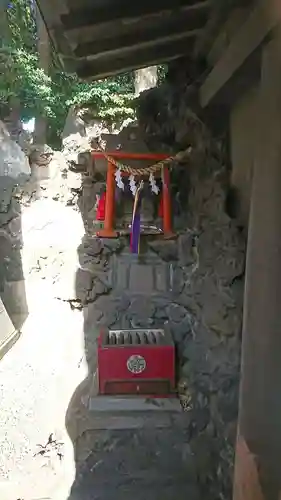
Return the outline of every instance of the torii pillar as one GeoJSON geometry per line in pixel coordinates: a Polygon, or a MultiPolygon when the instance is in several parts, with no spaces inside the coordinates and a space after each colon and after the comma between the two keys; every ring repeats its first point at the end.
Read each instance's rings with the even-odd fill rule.
{"type": "Polygon", "coordinates": [[[259,132],[256,145],[256,158],[253,176],[251,206],[248,239],[244,308],[240,397],[234,487],[234,500],[281,500],[281,494],[281,38],[279,34],[263,48],[260,93],[260,109],[256,111],[259,122],[259,132]]]}

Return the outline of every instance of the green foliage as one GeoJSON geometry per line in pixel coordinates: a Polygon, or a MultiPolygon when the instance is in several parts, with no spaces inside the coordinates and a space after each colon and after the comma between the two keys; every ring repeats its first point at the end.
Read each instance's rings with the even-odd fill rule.
{"type": "MultiPolygon", "coordinates": [[[[4,13],[0,11],[0,29],[2,34],[0,44],[0,106],[7,107],[12,97],[20,99],[22,119],[28,119],[34,116],[44,116],[48,118],[51,142],[56,142],[61,133],[69,106],[73,105],[90,109],[94,116],[112,122],[135,117],[134,104],[134,73],[130,72],[115,77],[92,83],[80,82],[75,76],[67,75],[57,68],[53,61],[50,67],[48,76],[39,66],[37,43],[35,0],[13,0],[10,2],[6,1],[4,13]]],[[[162,65],[158,70],[158,75],[160,82],[163,78],[166,70],[162,65]]]]}
{"type": "Polygon", "coordinates": [[[34,3],[30,0],[15,0],[12,2],[6,2],[6,9],[4,13],[0,13],[2,18],[2,29],[4,34],[1,39],[0,60],[0,96],[1,104],[8,105],[11,99],[15,97],[20,100],[23,118],[28,118],[42,112],[43,108],[47,115],[50,112],[49,105],[52,98],[50,85],[51,81],[49,77],[39,67],[38,56],[36,48],[36,28],[34,7],[34,3]]]}
{"type": "Polygon", "coordinates": [[[31,52],[36,52],[36,23],[35,4],[34,0],[15,0],[10,2],[6,2],[6,17],[9,29],[9,44],[16,49],[17,48],[21,48],[24,50],[31,52]]]}
{"type": "Polygon", "coordinates": [[[52,68],[50,74],[51,86],[51,98],[47,107],[48,113],[49,132],[50,143],[57,144],[63,128],[67,112],[70,106],[76,106],[79,108],[86,108],[91,111],[91,115],[96,118],[100,118],[110,123],[117,121],[121,121],[129,117],[134,117],[134,110],[132,104],[134,94],[129,92],[130,88],[129,83],[125,88],[125,82],[111,79],[95,82],[91,84],[79,81],[75,76],[69,75],[52,68]]]}
{"type": "Polygon", "coordinates": [[[134,82],[133,75],[129,73],[110,79],[96,82],[92,84],[81,82],[74,76],[67,75],[61,71],[52,62],[48,76],[39,66],[37,47],[36,16],[34,0],[15,0],[6,3],[4,14],[0,12],[1,19],[0,72],[0,98],[1,106],[8,107],[11,98],[15,97],[20,100],[22,119],[28,119],[38,115],[47,117],[53,141],[60,136],[69,105],[86,106],[90,108],[95,116],[111,121],[123,119],[134,116],[134,111],[131,105],[131,101],[133,97],[134,82]]]}
{"type": "Polygon", "coordinates": [[[119,85],[119,87],[125,90],[130,93],[134,93],[135,86],[134,85],[134,72],[130,71],[132,72],[129,72],[118,75],[111,79],[108,79],[108,82],[113,81],[119,85]]]}
{"type": "Polygon", "coordinates": [[[67,101],[67,105],[76,105],[80,107],[90,107],[94,115],[94,116],[109,120],[110,121],[119,120],[134,116],[134,111],[132,107],[132,102],[135,97],[133,93],[128,91],[125,87],[121,87],[119,82],[115,80],[103,80],[92,84],[80,83],[77,86],[77,93],[74,94],[72,98],[67,101]]]}
{"type": "Polygon", "coordinates": [[[6,49],[3,64],[5,70],[1,71],[0,80],[0,99],[2,103],[8,103],[12,97],[16,97],[21,101],[22,118],[29,118],[39,113],[44,113],[47,117],[51,112],[51,105],[53,98],[51,87],[51,80],[38,65],[37,56],[17,47],[16,49],[6,49]]]}
{"type": "Polygon", "coordinates": [[[167,71],[167,65],[159,65],[157,68],[157,77],[158,81],[157,84],[160,85],[162,84],[165,79],[167,71]]]}

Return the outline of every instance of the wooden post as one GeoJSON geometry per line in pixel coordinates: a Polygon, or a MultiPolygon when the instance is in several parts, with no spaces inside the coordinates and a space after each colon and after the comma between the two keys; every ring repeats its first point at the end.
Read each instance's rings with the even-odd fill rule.
{"type": "Polygon", "coordinates": [[[281,396],[281,309],[280,305],[281,295],[281,140],[281,36],[276,36],[264,47],[262,60],[259,109],[257,109],[258,131],[252,186],[251,206],[248,236],[244,305],[240,393],[234,488],[234,500],[268,500],[281,498],[281,396]]]}
{"type": "Polygon", "coordinates": [[[171,206],[170,185],[170,179],[168,167],[164,167],[163,170],[163,188],[162,186],[163,192],[163,230],[165,239],[170,239],[174,237],[175,237],[175,235],[172,230],[171,206]]]}
{"type": "Polygon", "coordinates": [[[104,228],[98,232],[98,236],[106,238],[116,238],[118,235],[114,228],[114,215],[115,209],[114,211],[115,203],[115,179],[114,175],[115,171],[115,166],[110,162],[108,162],[106,188],[105,214],[104,228]]]}

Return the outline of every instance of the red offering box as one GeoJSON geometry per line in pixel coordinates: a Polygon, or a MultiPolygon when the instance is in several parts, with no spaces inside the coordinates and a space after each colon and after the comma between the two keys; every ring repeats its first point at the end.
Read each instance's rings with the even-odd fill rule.
{"type": "Polygon", "coordinates": [[[98,341],[98,363],[99,395],[134,395],[160,397],[170,397],[175,395],[175,347],[172,337],[170,333],[161,329],[140,329],[136,330],[106,330],[101,332],[98,341]]]}

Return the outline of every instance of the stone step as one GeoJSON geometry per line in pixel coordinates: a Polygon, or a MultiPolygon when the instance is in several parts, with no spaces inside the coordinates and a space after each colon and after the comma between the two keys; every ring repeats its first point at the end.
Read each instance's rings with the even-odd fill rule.
{"type": "Polygon", "coordinates": [[[162,428],[172,427],[175,423],[175,418],[179,421],[184,418],[181,405],[177,398],[156,398],[108,396],[95,396],[88,399],[88,409],[91,413],[92,428],[99,429],[132,429],[149,427],[162,428]]]}

